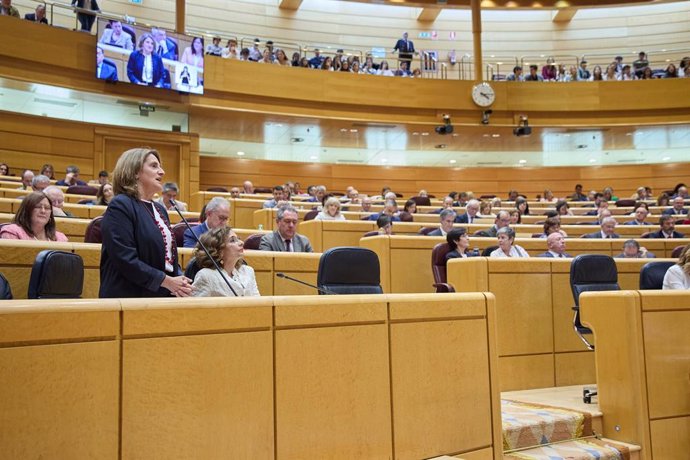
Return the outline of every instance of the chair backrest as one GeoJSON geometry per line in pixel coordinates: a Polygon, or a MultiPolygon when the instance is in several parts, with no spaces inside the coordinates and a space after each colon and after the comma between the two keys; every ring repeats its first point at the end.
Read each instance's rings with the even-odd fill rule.
{"type": "Polygon", "coordinates": [[[365,233],[363,236],[364,237],[378,236],[379,234],[380,233],[376,230],[372,231],[370,231],[365,233]]]}
{"type": "Polygon", "coordinates": [[[425,236],[437,229],[439,227],[422,227],[418,232],[419,235],[425,235],[425,236]]]}
{"type": "Polygon", "coordinates": [[[228,193],[228,191],[226,188],[222,187],[210,187],[206,189],[209,192],[219,192],[228,193]]]}
{"type": "Polygon", "coordinates": [[[675,247],[672,252],[671,255],[672,258],[679,258],[686,246],[685,245],[682,245],[675,247]]]}
{"type": "Polygon", "coordinates": [[[400,212],[398,217],[400,218],[401,222],[413,222],[413,216],[412,214],[408,212],[403,211],[401,212],[400,212]]]}
{"type": "Polygon", "coordinates": [[[318,215],[319,211],[317,210],[311,210],[306,213],[303,220],[306,221],[313,220],[318,215]]]}
{"type": "Polygon", "coordinates": [[[244,241],[244,249],[257,250],[259,249],[261,239],[263,235],[264,234],[251,234],[251,235],[247,237],[244,241]]]}
{"type": "Polygon", "coordinates": [[[415,202],[417,206],[431,206],[431,202],[429,197],[414,196],[409,199],[415,202]]]}
{"type": "Polygon", "coordinates": [[[77,204],[88,205],[94,205],[95,203],[95,201],[91,199],[82,199],[77,202],[77,204]]]}
{"type": "Polygon", "coordinates": [[[607,255],[595,254],[585,254],[576,256],[571,262],[570,277],[570,283],[576,307],[579,307],[579,297],[582,292],[620,290],[618,283],[617,269],[616,264],[613,258],[607,255]]]}
{"type": "MultiPolygon", "coordinates": [[[[184,247],[184,233],[187,227],[184,222],[180,222],[172,226],[172,231],[177,247],[184,247]]],[[[199,224],[190,222],[190,227],[194,227],[199,224]]]]}
{"type": "Polygon", "coordinates": [[[494,246],[490,246],[484,249],[481,254],[484,257],[489,257],[491,253],[495,250],[499,248],[499,246],[495,245],[494,246]]]}
{"type": "Polygon", "coordinates": [[[380,266],[378,257],[376,253],[366,248],[356,247],[335,247],[324,252],[320,258],[317,277],[317,284],[320,288],[324,288],[336,294],[379,294],[383,293],[380,283],[380,266]]]}
{"type": "Polygon", "coordinates": [[[272,193],[272,189],[268,187],[255,187],[254,189],[254,193],[272,193]]]}
{"type": "Polygon", "coordinates": [[[102,243],[101,223],[103,216],[94,217],[88,225],[85,231],[84,243],[102,243]]]}
{"type": "Polygon", "coordinates": [[[187,265],[185,269],[184,275],[188,278],[192,280],[194,280],[194,279],[196,275],[201,269],[201,267],[196,263],[196,259],[197,258],[193,257],[192,258],[187,265]]]}
{"type": "Polygon", "coordinates": [[[675,264],[675,262],[669,261],[655,261],[647,263],[643,266],[640,272],[639,286],[641,290],[662,289],[664,276],[669,268],[675,264]]]}
{"type": "Polygon", "coordinates": [[[618,207],[634,207],[636,203],[636,200],[632,199],[621,199],[615,202],[617,208],[618,207]]]}
{"type": "Polygon", "coordinates": [[[543,234],[544,233],[533,233],[532,235],[531,233],[531,238],[541,238],[543,234]]]}
{"type": "Polygon", "coordinates": [[[431,258],[432,273],[434,278],[434,283],[447,283],[446,257],[446,254],[451,251],[448,243],[439,243],[432,249],[431,258]]]}
{"type": "Polygon", "coordinates": [[[86,185],[72,185],[67,188],[66,192],[67,194],[90,195],[96,196],[98,192],[98,188],[86,185]]]}
{"type": "Polygon", "coordinates": [[[0,300],[12,300],[13,298],[9,282],[4,275],[0,272],[0,300]]]}
{"type": "Polygon", "coordinates": [[[43,250],[37,255],[31,271],[28,290],[28,299],[51,298],[61,298],[65,299],[80,298],[83,290],[84,272],[83,261],[80,255],[69,252],[54,250],[43,250]]]}

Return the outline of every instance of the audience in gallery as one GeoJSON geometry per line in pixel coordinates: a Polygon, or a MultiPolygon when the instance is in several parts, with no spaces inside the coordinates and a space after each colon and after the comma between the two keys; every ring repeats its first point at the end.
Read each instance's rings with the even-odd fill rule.
{"type": "MultiPolygon", "coordinates": [[[[82,31],[90,32],[95,21],[97,15],[79,12],[77,14],[77,19],[81,26],[82,31]]],[[[71,5],[77,8],[89,10],[93,12],[102,13],[96,0],[72,0],[71,5]]]]}
{"type": "Polygon", "coordinates": [[[669,268],[666,273],[663,280],[663,290],[685,290],[690,289],[690,245],[687,245],[682,251],[677,263],[669,268]]]}
{"type": "Polygon", "coordinates": [[[35,176],[31,183],[31,187],[33,191],[43,191],[50,186],[50,180],[47,176],[38,174],[40,175],[35,176]]]}
{"type": "Polygon", "coordinates": [[[323,208],[320,212],[316,215],[315,220],[345,220],[345,216],[341,212],[341,204],[339,200],[335,197],[329,197],[324,201],[323,208]]]}
{"type": "Polygon", "coordinates": [[[497,258],[511,257],[526,258],[530,257],[528,253],[521,246],[514,244],[515,236],[515,231],[508,226],[504,226],[497,231],[498,248],[491,252],[490,257],[497,258]]]}
{"type": "Polygon", "coordinates": [[[24,15],[24,19],[32,22],[36,22],[42,24],[49,24],[46,15],[46,8],[45,4],[40,4],[35,7],[34,13],[27,13],[24,15]]]}
{"type": "Polygon", "coordinates": [[[393,225],[393,221],[391,217],[387,215],[380,215],[376,221],[379,235],[392,235],[393,233],[392,229],[393,225]]]}
{"type": "Polygon", "coordinates": [[[96,196],[96,200],[95,204],[102,206],[107,206],[110,202],[114,196],[113,188],[110,183],[105,183],[100,186],[96,196]]]}
{"type": "Polygon", "coordinates": [[[144,148],[136,148],[124,152],[117,161],[113,174],[113,187],[116,194],[103,215],[99,298],[190,296],[192,292],[191,280],[182,275],[178,262],[178,255],[166,209],[153,200],[155,194],[162,191],[162,179],[164,175],[159,153],[155,150],[144,148]]]}
{"type": "MultiPolygon", "coordinates": [[[[66,186],[79,185],[83,186],[87,185],[87,183],[79,179],[80,169],[76,165],[71,165],[66,168],[65,178],[60,180],[56,182],[56,185],[61,186],[66,186]]],[[[51,177],[45,173],[42,168],[41,174],[51,177]]]]}
{"type": "Polygon", "coordinates": [[[202,223],[184,231],[183,238],[183,247],[195,247],[197,243],[197,238],[210,230],[227,226],[230,215],[230,204],[227,199],[220,197],[214,197],[206,204],[204,212],[205,218],[202,223]]]}
{"type": "Polygon", "coordinates": [[[202,297],[231,297],[235,295],[225,281],[229,282],[237,296],[260,296],[253,268],[247,265],[243,260],[244,248],[242,240],[227,225],[212,229],[200,236],[200,242],[206,247],[211,257],[211,259],[198,243],[194,251],[195,262],[201,269],[196,274],[192,285],[194,289],[192,295],[202,297]],[[214,261],[222,269],[222,275],[215,267],[214,261]]]}
{"type": "Polygon", "coordinates": [[[223,51],[223,47],[220,46],[221,41],[221,37],[216,36],[212,38],[212,43],[206,46],[205,52],[207,55],[220,56],[222,57],[223,51]]]}
{"type": "Polygon", "coordinates": [[[623,248],[623,252],[613,257],[616,258],[655,258],[656,256],[652,253],[648,251],[645,247],[640,246],[638,242],[633,239],[629,239],[624,242],[623,248]]]}
{"type": "Polygon", "coordinates": [[[173,200],[180,212],[187,212],[187,204],[181,201],[177,201],[177,196],[179,192],[179,188],[176,182],[166,182],[163,186],[161,196],[157,201],[165,207],[169,211],[176,211],[172,204],[173,200]]]}
{"type": "Polygon", "coordinates": [[[683,238],[686,236],[679,232],[675,231],[675,218],[671,215],[662,215],[659,219],[659,223],[660,229],[656,232],[651,232],[646,235],[643,235],[644,238],[655,238],[664,239],[679,238],[683,238]]]}
{"type": "Polygon", "coordinates": [[[11,4],[11,0],[0,0],[0,16],[10,16],[20,18],[20,14],[16,7],[11,4]]]}
{"type": "Polygon", "coordinates": [[[446,235],[446,240],[449,246],[449,252],[445,255],[446,261],[455,258],[465,258],[477,255],[467,251],[470,244],[469,236],[465,228],[452,228],[446,235]]]}
{"type": "Polygon", "coordinates": [[[44,189],[44,192],[49,199],[53,207],[53,215],[57,217],[66,217],[70,218],[74,217],[73,214],[68,211],[64,210],[64,206],[65,198],[63,191],[59,187],[55,186],[49,186],[44,189]]]}
{"type": "Polygon", "coordinates": [[[549,234],[546,239],[547,245],[547,251],[541,254],[537,255],[537,257],[555,258],[568,258],[573,257],[566,252],[566,238],[564,232],[559,230],[549,234]]]}
{"type": "Polygon", "coordinates": [[[19,208],[14,216],[11,224],[2,226],[0,230],[0,238],[5,239],[13,239],[47,241],[67,242],[68,240],[64,234],[56,230],[56,225],[53,213],[53,208],[48,197],[42,192],[33,192],[24,197],[19,208]]]}
{"type": "Polygon", "coordinates": [[[293,206],[286,205],[278,208],[276,220],[276,229],[271,233],[263,235],[260,242],[259,249],[266,251],[297,252],[313,252],[310,242],[306,237],[297,233],[297,228],[299,220],[297,211],[293,206]]]}

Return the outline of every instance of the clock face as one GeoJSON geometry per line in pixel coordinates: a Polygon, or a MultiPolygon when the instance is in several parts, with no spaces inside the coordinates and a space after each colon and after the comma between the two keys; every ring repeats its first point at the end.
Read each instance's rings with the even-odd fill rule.
{"type": "Polygon", "coordinates": [[[488,83],[484,82],[478,84],[473,87],[472,92],[472,98],[475,104],[481,107],[487,107],[493,104],[495,100],[495,93],[493,89],[488,83]]]}

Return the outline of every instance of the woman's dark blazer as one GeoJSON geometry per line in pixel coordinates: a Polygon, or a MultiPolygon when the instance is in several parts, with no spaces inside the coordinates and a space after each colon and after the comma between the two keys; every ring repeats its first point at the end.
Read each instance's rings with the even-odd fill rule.
{"type": "MultiPolygon", "coordinates": [[[[163,238],[159,229],[150,212],[146,208],[149,204],[124,194],[118,194],[109,204],[102,221],[102,249],[100,267],[100,285],[99,298],[151,297],[167,297],[172,294],[167,289],[160,287],[166,275],[175,276],[181,275],[178,263],[176,246],[173,242],[173,261],[174,273],[165,273],[165,251],[163,238]]],[[[154,203],[160,215],[169,223],[167,212],[163,206],[158,203],[154,203]]]]}
{"type": "MultiPolygon", "coordinates": [[[[131,53],[128,60],[127,69],[127,75],[131,83],[142,83],[145,56],[139,49],[131,53]]],[[[157,53],[152,53],[152,86],[159,87],[163,85],[163,80],[165,72],[165,68],[161,57],[157,53]]]]}

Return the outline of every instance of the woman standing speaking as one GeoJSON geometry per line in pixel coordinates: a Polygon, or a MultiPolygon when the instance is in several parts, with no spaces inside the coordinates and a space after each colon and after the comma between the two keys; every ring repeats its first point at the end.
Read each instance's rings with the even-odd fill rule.
{"type": "Polygon", "coordinates": [[[138,148],[125,151],[118,160],[113,173],[113,185],[115,196],[108,206],[102,221],[102,249],[100,267],[100,298],[189,296],[192,292],[191,281],[182,275],[178,263],[176,247],[165,208],[152,200],[154,195],[162,191],[162,179],[164,174],[158,151],[146,148],[138,148]]]}

